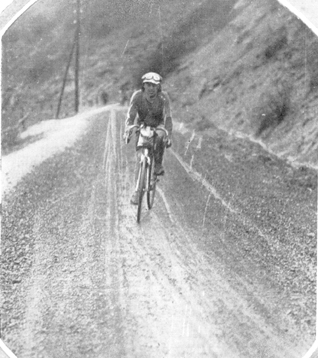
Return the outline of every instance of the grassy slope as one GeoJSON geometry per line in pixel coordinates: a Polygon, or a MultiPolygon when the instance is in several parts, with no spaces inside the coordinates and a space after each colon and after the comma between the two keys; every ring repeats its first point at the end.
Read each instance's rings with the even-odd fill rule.
{"type": "MultiPolygon", "coordinates": [[[[155,70],[161,72],[166,78],[165,85],[171,95],[176,119],[187,124],[189,130],[206,131],[213,125],[236,132],[240,131],[255,139],[260,139],[276,152],[318,166],[317,147],[318,128],[317,123],[318,82],[317,65],[318,42],[309,30],[273,0],[267,2],[242,0],[234,10],[235,0],[221,0],[196,2],[183,0],[145,1],[131,2],[129,6],[123,2],[94,0],[83,4],[81,51],[81,102],[83,106],[96,104],[102,90],[108,91],[111,100],[118,100],[118,91],[121,85],[127,82],[137,87],[141,72],[155,70]]],[[[3,128],[13,124],[24,115],[29,113],[28,124],[41,119],[54,117],[62,80],[74,33],[73,14],[71,5],[62,1],[38,2],[4,37],[5,51],[4,63],[5,69],[3,99],[3,128]]],[[[73,82],[68,80],[63,105],[62,116],[72,114],[73,102],[73,82]]],[[[4,145],[14,142],[8,134],[3,141],[4,145]]],[[[73,76],[72,65],[69,77],[73,76]]]]}

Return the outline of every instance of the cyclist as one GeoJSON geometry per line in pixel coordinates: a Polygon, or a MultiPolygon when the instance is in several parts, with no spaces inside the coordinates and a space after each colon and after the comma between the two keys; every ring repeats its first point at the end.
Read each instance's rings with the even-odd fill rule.
{"type": "MultiPolygon", "coordinates": [[[[164,151],[166,143],[171,144],[172,121],[169,96],[161,90],[162,77],[158,74],[153,72],[149,72],[142,76],[142,88],[134,93],[132,96],[125,123],[126,127],[126,134],[128,136],[129,126],[133,125],[137,117],[137,124],[143,124],[157,128],[156,143],[156,149],[154,154],[155,164],[155,175],[164,175],[164,170],[162,164],[164,151]],[[166,134],[164,130],[157,130],[164,126],[168,133],[168,138],[165,138],[166,134]]],[[[133,204],[138,204],[138,192],[134,192],[130,202],[133,204]]],[[[137,147],[136,178],[138,174],[138,163],[139,151],[137,147]]]]}

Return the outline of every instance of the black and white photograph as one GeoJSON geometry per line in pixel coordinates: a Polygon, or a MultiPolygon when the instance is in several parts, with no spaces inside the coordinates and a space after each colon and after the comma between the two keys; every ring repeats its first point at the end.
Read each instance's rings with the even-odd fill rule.
{"type": "Polygon", "coordinates": [[[0,3],[1,59],[1,230],[0,255],[0,358],[318,358],[317,276],[318,92],[318,0],[6,0],[0,3]]]}

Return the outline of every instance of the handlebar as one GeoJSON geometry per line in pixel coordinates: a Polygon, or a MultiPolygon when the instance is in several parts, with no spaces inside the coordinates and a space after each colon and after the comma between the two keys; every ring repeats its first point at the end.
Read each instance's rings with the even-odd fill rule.
{"type": "MultiPolygon", "coordinates": [[[[142,128],[143,124],[141,125],[134,124],[134,125],[129,126],[127,131],[124,134],[123,139],[124,139],[126,144],[128,144],[130,140],[132,132],[132,131],[135,127],[137,130],[141,128],[142,128]]],[[[154,131],[161,130],[165,132],[167,138],[168,136],[169,138],[169,134],[167,130],[163,127],[159,126],[160,127],[151,127],[154,131]]],[[[170,139],[166,139],[166,146],[169,147],[171,146],[171,142],[170,139]]]]}

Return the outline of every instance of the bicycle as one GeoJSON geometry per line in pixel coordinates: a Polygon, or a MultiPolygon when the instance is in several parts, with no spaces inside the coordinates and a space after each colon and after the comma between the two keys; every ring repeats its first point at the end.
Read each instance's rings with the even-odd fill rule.
{"type": "MultiPolygon", "coordinates": [[[[153,207],[156,191],[156,185],[159,180],[154,171],[154,163],[155,139],[157,130],[163,130],[168,138],[168,133],[166,129],[160,126],[156,128],[143,125],[131,125],[128,130],[128,135],[124,136],[126,144],[129,143],[133,129],[136,128],[136,131],[139,135],[137,147],[141,149],[140,158],[140,163],[137,181],[135,190],[139,193],[137,211],[137,223],[140,222],[142,203],[145,192],[147,196],[147,206],[149,210],[153,207]]],[[[167,147],[171,146],[170,141],[165,140],[165,146],[167,147]]]]}

